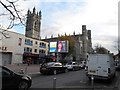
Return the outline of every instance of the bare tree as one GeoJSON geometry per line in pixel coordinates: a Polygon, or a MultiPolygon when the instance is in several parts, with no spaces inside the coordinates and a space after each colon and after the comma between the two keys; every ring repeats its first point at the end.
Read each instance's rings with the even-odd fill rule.
{"type": "Polygon", "coordinates": [[[114,46],[113,46],[115,50],[118,50],[119,51],[118,45],[118,41],[114,41],[114,46]]]}
{"type": "Polygon", "coordinates": [[[113,46],[116,51],[118,51],[118,54],[120,54],[120,39],[119,39],[115,41],[114,42],[114,46],[113,46]]]}
{"type": "Polygon", "coordinates": [[[26,25],[24,24],[25,20],[25,15],[24,17],[21,13],[22,10],[20,10],[17,8],[18,6],[16,3],[20,0],[14,0],[16,1],[12,0],[0,0],[0,3],[2,6],[6,11],[6,13],[2,12],[1,14],[0,12],[0,16],[4,16],[9,15],[9,19],[10,21],[7,27],[6,28],[0,27],[0,33],[4,36],[6,37],[7,36],[3,33],[8,29],[10,29],[17,25],[26,25]]]}
{"type": "Polygon", "coordinates": [[[104,47],[102,46],[100,45],[102,44],[97,44],[95,47],[94,51],[96,52],[94,53],[105,54],[110,53],[110,51],[104,47]]]}

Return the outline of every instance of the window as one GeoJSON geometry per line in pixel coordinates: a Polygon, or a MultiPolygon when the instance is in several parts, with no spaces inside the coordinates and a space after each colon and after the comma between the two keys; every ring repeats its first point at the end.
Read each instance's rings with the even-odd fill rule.
{"type": "Polygon", "coordinates": [[[44,42],[44,48],[46,48],[46,44],[44,42]]]}
{"type": "Polygon", "coordinates": [[[31,47],[29,51],[32,52],[32,48],[31,47]]]}
{"type": "Polygon", "coordinates": [[[35,21],[35,28],[37,28],[37,21],[35,21]]]}
{"type": "Polygon", "coordinates": [[[40,42],[39,47],[42,47],[42,44],[40,42]]]}
{"type": "Polygon", "coordinates": [[[45,53],[45,50],[39,50],[39,53],[45,53]]]}
{"type": "Polygon", "coordinates": [[[40,45],[41,47],[41,42],[40,45]]]}
{"type": "Polygon", "coordinates": [[[33,42],[34,41],[31,41],[31,45],[33,42]]]}
{"type": "Polygon", "coordinates": [[[39,53],[42,53],[42,50],[39,50],[39,53]]]}
{"type": "Polygon", "coordinates": [[[37,41],[35,41],[35,44],[37,44],[37,41]]]}
{"type": "Polygon", "coordinates": [[[39,44],[39,47],[42,48],[46,48],[46,44],[42,42],[42,43],[39,44]]]}
{"type": "Polygon", "coordinates": [[[2,69],[2,77],[6,77],[10,76],[10,72],[4,69],[2,69]]]}
{"type": "Polygon", "coordinates": [[[24,52],[26,52],[26,48],[24,48],[24,52]]]}
{"type": "Polygon", "coordinates": [[[37,49],[35,49],[34,52],[37,53],[37,49]]]}
{"type": "Polygon", "coordinates": [[[24,52],[31,53],[32,53],[32,48],[26,47],[24,48],[24,52]]]}
{"type": "Polygon", "coordinates": [[[27,46],[27,52],[29,52],[29,48],[27,46]]]}
{"type": "Polygon", "coordinates": [[[21,46],[22,42],[22,38],[19,38],[19,40],[18,45],[21,46]]]}
{"type": "Polygon", "coordinates": [[[29,39],[25,39],[25,45],[29,45],[32,46],[33,45],[33,41],[29,39]]]}
{"type": "Polygon", "coordinates": [[[42,49],[42,53],[45,53],[44,49],[43,51],[42,49]]]}

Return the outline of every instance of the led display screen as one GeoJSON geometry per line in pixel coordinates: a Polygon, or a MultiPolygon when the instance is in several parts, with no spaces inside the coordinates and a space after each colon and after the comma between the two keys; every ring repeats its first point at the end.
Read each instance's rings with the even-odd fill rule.
{"type": "Polygon", "coordinates": [[[49,52],[57,52],[57,42],[50,42],[49,45],[50,45],[49,50],[49,52]]]}
{"type": "Polygon", "coordinates": [[[62,53],[63,52],[67,53],[68,51],[68,41],[58,41],[54,42],[51,42],[49,43],[50,47],[49,48],[49,52],[57,52],[62,53]]]}

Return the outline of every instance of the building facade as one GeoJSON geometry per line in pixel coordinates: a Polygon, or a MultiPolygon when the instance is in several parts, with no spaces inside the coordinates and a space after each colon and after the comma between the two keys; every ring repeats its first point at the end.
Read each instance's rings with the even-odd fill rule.
{"type": "Polygon", "coordinates": [[[37,64],[35,63],[40,63],[40,59],[39,58],[44,56],[48,54],[48,45],[49,47],[48,43],[40,40],[27,37],[26,36],[25,41],[24,50],[23,59],[25,63],[26,63],[28,59],[31,59],[31,63],[37,64]]]}
{"type": "MultiPolygon", "coordinates": [[[[82,34],[75,34],[75,32],[73,33],[74,34],[69,36],[73,38],[75,42],[74,47],[74,53],[73,51],[72,55],[68,56],[66,56],[67,60],[73,60],[74,59],[78,62],[80,62],[84,60],[84,62],[87,58],[87,54],[89,53],[92,53],[93,51],[92,46],[91,31],[92,30],[87,30],[86,27],[86,25],[82,25],[82,34]]],[[[58,35],[58,37],[54,37],[52,36],[51,38],[47,38],[47,36],[45,39],[41,39],[44,41],[49,43],[50,42],[56,41],[60,40],[57,38],[61,37],[58,35]]],[[[63,54],[65,53],[61,53],[61,55],[63,54]]]]}
{"type": "Polygon", "coordinates": [[[1,41],[0,39],[1,45],[0,53],[2,57],[1,61],[3,65],[7,64],[18,63],[22,63],[23,56],[24,50],[24,42],[25,36],[21,34],[16,33],[11,31],[5,31],[4,34],[6,34],[8,38],[7,38],[3,36],[2,37],[1,41]]]}
{"type": "Polygon", "coordinates": [[[39,63],[39,57],[44,56],[42,55],[47,55],[48,53],[48,43],[43,41],[40,41],[40,40],[27,37],[25,35],[21,34],[11,31],[5,31],[4,33],[6,34],[8,38],[7,38],[3,36],[1,40],[0,41],[1,46],[0,47],[0,56],[2,57],[1,62],[3,65],[8,64],[20,63],[24,63],[25,61],[26,60],[30,58],[31,58],[32,63],[39,63]]]}

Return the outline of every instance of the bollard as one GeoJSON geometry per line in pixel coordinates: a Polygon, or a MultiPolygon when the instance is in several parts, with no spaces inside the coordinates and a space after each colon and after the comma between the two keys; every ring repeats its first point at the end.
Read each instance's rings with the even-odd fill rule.
{"type": "Polygon", "coordinates": [[[94,90],[94,76],[92,74],[91,79],[92,90],[94,90]]]}
{"type": "Polygon", "coordinates": [[[55,90],[56,88],[56,78],[53,78],[53,89],[55,90]]]}
{"type": "Polygon", "coordinates": [[[27,65],[25,68],[25,74],[27,74],[27,65]]]}

